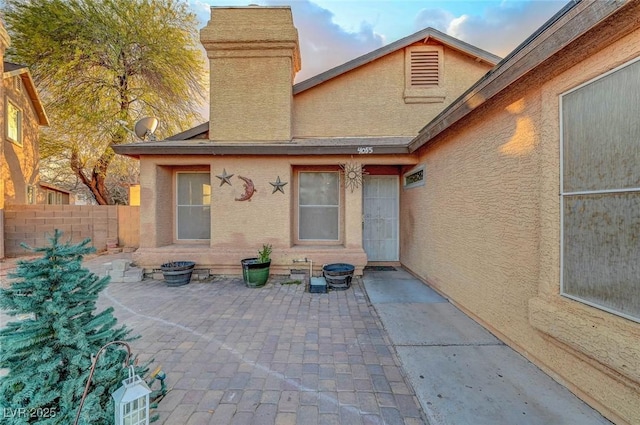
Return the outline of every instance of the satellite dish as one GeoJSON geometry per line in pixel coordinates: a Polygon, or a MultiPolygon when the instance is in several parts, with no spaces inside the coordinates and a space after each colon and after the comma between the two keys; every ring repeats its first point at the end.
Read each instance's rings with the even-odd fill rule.
{"type": "Polygon", "coordinates": [[[151,140],[155,140],[155,136],[153,134],[157,127],[158,123],[158,119],[154,117],[144,117],[139,120],[135,123],[134,128],[135,135],[139,138],[143,140],[148,137],[151,140]]]}

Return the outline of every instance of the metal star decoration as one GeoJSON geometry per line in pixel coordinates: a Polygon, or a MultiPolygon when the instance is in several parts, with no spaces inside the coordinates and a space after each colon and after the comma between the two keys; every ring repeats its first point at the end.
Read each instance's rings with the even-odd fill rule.
{"type": "Polygon", "coordinates": [[[230,185],[231,185],[230,178],[235,174],[227,174],[226,169],[223,169],[223,173],[221,175],[217,175],[215,176],[221,180],[219,187],[226,183],[230,185]]]}
{"type": "Polygon", "coordinates": [[[270,182],[270,183],[273,187],[272,195],[274,192],[279,191],[284,194],[284,189],[283,187],[288,183],[286,182],[282,182],[279,176],[278,176],[276,180],[276,182],[270,182]]]}

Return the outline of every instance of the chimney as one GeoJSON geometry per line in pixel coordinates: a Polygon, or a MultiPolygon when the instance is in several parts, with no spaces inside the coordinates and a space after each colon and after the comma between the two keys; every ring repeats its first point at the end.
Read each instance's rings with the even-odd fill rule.
{"type": "Polygon", "coordinates": [[[294,26],[290,7],[263,7],[251,5],[247,7],[211,7],[211,21],[200,31],[200,38],[210,62],[210,113],[209,140],[230,142],[243,141],[259,141],[270,142],[291,140],[292,105],[293,101],[292,88],[294,76],[301,68],[297,30],[294,26]]]}

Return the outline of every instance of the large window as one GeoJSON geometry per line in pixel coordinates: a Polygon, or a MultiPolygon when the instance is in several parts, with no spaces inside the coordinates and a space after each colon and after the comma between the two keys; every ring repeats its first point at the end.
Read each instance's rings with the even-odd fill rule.
{"type": "Polygon", "coordinates": [[[561,100],[561,132],[562,138],[561,157],[562,257],[561,291],[563,295],[640,322],[640,60],[636,60],[562,95],[561,100]]]}
{"type": "Polygon", "coordinates": [[[339,241],[340,237],[340,175],[338,171],[317,171],[305,172],[301,171],[298,175],[298,240],[303,241],[339,241]]]}
{"type": "Polygon", "coordinates": [[[210,222],[211,194],[210,173],[200,172],[178,172],[177,177],[177,239],[182,240],[197,240],[210,239],[210,222]]]}
{"type": "Polygon", "coordinates": [[[22,145],[22,111],[10,101],[7,100],[6,105],[6,135],[9,140],[19,145],[22,145]]]}

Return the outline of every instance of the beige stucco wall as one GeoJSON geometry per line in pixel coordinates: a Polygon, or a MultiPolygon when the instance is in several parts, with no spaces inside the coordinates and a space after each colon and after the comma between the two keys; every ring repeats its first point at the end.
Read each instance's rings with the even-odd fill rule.
{"type": "Polygon", "coordinates": [[[559,134],[558,95],[569,89],[640,55],[640,30],[557,76],[548,80],[544,75],[532,80],[529,88],[516,87],[505,91],[499,100],[481,109],[440,138],[437,143],[418,152],[420,161],[426,164],[426,186],[401,192],[401,260],[403,264],[447,296],[456,304],[616,423],[640,424],[640,324],[559,296],[560,213],[559,208],[559,134]]]}
{"type": "Polygon", "coordinates": [[[209,24],[201,30],[201,41],[210,60],[210,123],[209,136],[210,140],[233,141],[282,141],[291,139],[292,82],[296,71],[300,69],[300,61],[297,31],[294,25],[290,7],[251,7],[212,7],[209,24]]]}
{"type": "Polygon", "coordinates": [[[225,58],[211,59],[211,78],[210,135],[210,140],[237,141],[289,140],[291,136],[291,73],[290,58],[284,57],[252,58],[225,58]]]}
{"type": "MultiPolygon", "coordinates": [[[[412,136],[417,134],[420,129],[488,71],[491,67],[449,48],[444,47],[443,76],[444,91],[447,95],[443,103],[406,104],[404,100],[405,82],[405,50],[401,49],[385,56],[371,63],[346,73],[324,83],[295,95],[293,114],[293,137],[393,136],[412,136]]],[[[423,45],[416,42],[413,46],[423,45]]]]}
{"type": "MultiPolygon", "coordinates": [[[[4,92],[4,84],[0,84],[0,167],[4,170],[5,163],[4,156],[5,130],[5,103],[3,100],[5,95],[4,92]]],[[[0,259],[4,258],[5,254],[4,243],[4,227],[3,223],[4,219],[4,197],[5,199],[4,181],[5,177],[3,171],[0,171],[0,259]]],[[[10,44],[10,39],[2,22],[0,20],[0,75],[4,74],[4,56],[5,50],[10,44]]]]}
{"type": "MultiPolygon", "coordinates": [[[[344,156],[240,157],[196,156],[170,157],[144,157],[141,163],[141,236],[141,248],[134,254],[136,262],[146,268],[156,268],[164,261],[195,260],[199,267],[209,267],[215,273],[241,273],[240,259],[254,257],[263,244],[273,244],[272,274],[288,273],[291,268],[305,268],[309,265],[294,264],[292,260],[306,257],[312,260],[316,271],[325,263],[346,262],[356,265],[360,273],[367,260],[362,247],[362,187],[352,191],[343,187],[343,237],[340,245],[299,245],[294,240],[295,205],[293,172],[301,166],[330,166],[335,168],[339,163],[354,162],[353,158],[344,156]],[[194,242],[175,240],[175,172],[186,170],[210,170],[212,190],[211,201],[211,237],[210,241],[194,242]],[[244,183],[239,176],[251,179],[256,189],[250,201],[236,201],[244,192],[244,183]],[[216,176],[222,174],[224,170],[233,175],[230,185],[222,185],[216,176]],[[270,182],[275,182],[278,177],[285,182],[284,193],[274,192],[270,182]]],[[[411,163],[411,158],[396,157],[376,158],[376,163],[388,164],[411,163]]]]}

